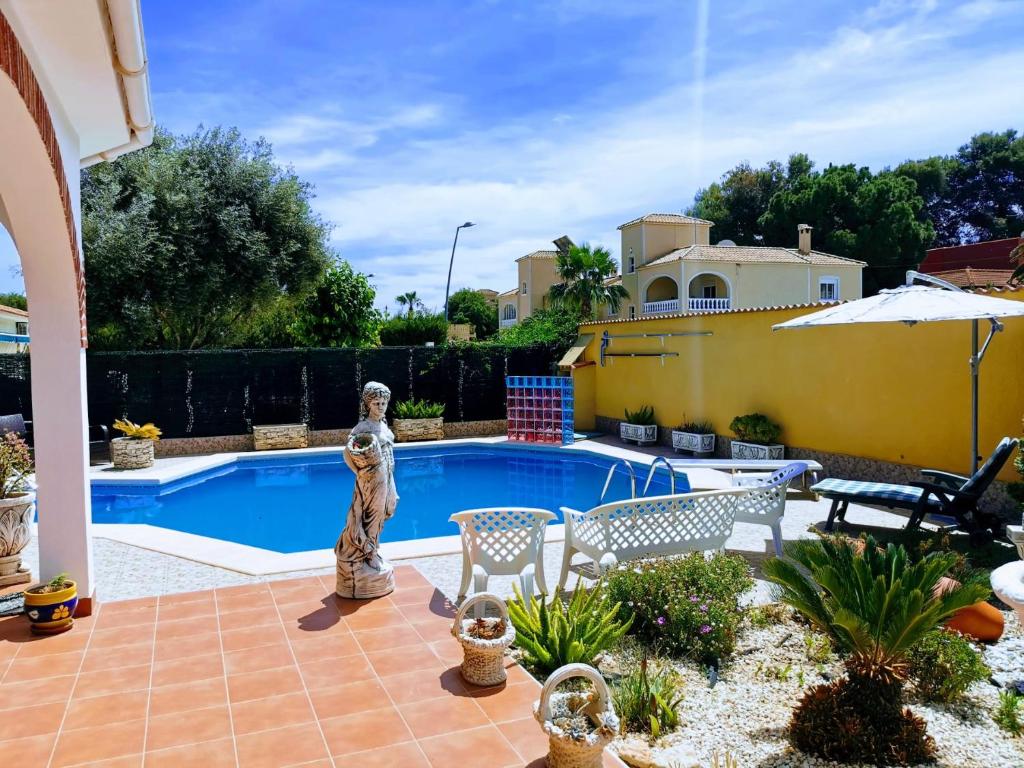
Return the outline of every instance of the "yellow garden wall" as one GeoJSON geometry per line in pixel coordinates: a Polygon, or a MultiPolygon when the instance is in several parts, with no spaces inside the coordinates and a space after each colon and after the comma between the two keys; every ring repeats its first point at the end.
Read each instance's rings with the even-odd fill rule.
{"type": "MultiPolygon", "coordinates": [[[[791,446],[961,472],[970,469],[970,322],[950,322],[915,325],[883,324],[771,331],[772,325],[816,310],[804,309],[766,310],[585,325],[580,331],[595,334],[584,359],[598,362],[601,336],[606,329],[611,335],[709,330],[712,336],[664,338],[664,351],[680,353],[661,362],[655,357],[609,358],[604,365],[577,368],[576,422],[579,429],[594,429],[595,415],[621,420],[624,409],[653,404],[659,425],[672,427],[685,417],[710,419],[719,434],[729,434],[728,425],[734,416],[759,410],[783,425],[782,441],[791,446]]],[[[1012,318],[993,342],[981,367],[979,452],[986,456],[1003,435],[1020,435],[1024,401],[1024,318],[1012,318]]],[[[663,350],[659,338],[613,340],[609,352],[655,352],[663,350]]],[[[1000,296],[1024,301],[1024,290],[1000,296]]],[[[1016,475],[1008,465],[1000,477],[1009,481],[1016,475]]],[[[981,323],[981,340],[988,328],[981,323]]]]}

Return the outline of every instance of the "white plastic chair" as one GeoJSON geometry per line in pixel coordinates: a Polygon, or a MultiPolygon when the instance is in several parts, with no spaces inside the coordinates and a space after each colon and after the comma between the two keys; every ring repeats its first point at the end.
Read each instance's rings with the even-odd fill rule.
{"type": "Polygon", "coordinates": [[[452,514],[449,521],[459,525],[463,554],[463,570],[458,599],[459,604],[466,597],[472,579],[475,593],[485,591],[489,577],[493,575],[518,575],[524,597],[534,594],[534,579],[543,595],[547,593],[543,564],[543,544],[546,525],[557,516],[553,513],[543,509],[512,507],[499,507],[468,510],[452,514]]]}
{"type": "Polygon", "coordinates": [[[782,541],[781,522],[785,512],[786,494],[791,481],[805,473],[808,468],[807,464],[800,462],[793,462],[772,473],[753,473],[737,476],[734,481],[734,485],[749,489],[750,493],[740,501],[737,507],[736,521],[769,526],[771,528],[776,556],[782,557],[782,541]]]}

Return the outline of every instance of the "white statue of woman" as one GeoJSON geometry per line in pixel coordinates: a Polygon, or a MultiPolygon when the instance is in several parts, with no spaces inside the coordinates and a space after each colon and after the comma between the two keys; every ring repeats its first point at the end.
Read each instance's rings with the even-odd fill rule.
{"type": "Polygon", "coordinates": [[[344,453],[345,462],[356,475],[354,491],[345,526],[335,548],[337,559],[337,595],[349,598],[372,598],[387,595],[395,589],[393,568],[379,553],[379,540],[384,522],[394,514],[398,501],[394,477],[394,435],[385,422],[385,414],[391,395],[389,388],[377,382],[369,382],[363,388],[359,422],[351,431],[344,453]]]}

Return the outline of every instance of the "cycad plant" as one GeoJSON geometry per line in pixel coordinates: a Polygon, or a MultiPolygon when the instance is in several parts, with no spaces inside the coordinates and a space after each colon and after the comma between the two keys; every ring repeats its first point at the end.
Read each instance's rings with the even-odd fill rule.
{"type": "Polygon", "coordinates": [[[526,600],[516,585],[514,599],[508,603],[508,613],[517,633],[515,643],[522,649],[528,666],[546,675],[567,664],[578,663],[592,664],[597,656],[618,642],[629,628],[631,621],[617,621],[619,604],[610,605],[605,596],[602,584],[588,591],[578,584],[567,606],[556,596],[549,601],[543,594],[540,600],[532,595],[526,600]]]}
{"type": "Polygon", "coordinates": [[[980,573],[951,588],[938,589],[939,581],[956,562],[956,554],[937,551],[912,564],[904,547],[891,544],[882,551],[870,536],[861,548],[849,540],[834,538],[793,542],[786,549],[787,558],[769,559],[761,567],[775,586],[777,598],[797,610],[819,629],[832,635],[840,649],[846,651],[846,678],[811,689],[796,706],[790,726],[790,740],[797,749],[828,759],[886,765],[925,762],[934,755],[934,742],[926,733],[925,722],[903,707],[903,685],[907,675],[908,652],[925,635],[961,609],[986,598],[990,592],[980,573]]]}
{"type": "Polygon", "coordinates": [[[618,273],[618,266],[608,250],[602,247],[591,247],[587,242],[560,252],[556,258],[556,270],[561,281],[550,289],[550,297],[555,307],[567,307],[578,311],[587,319],[593,318],[595,309],[601,305],[607,305],[611,313],[617,313],[622,302],[629,298],[629,292],[620,284],[608,284],[608,279],[618,273]]]}

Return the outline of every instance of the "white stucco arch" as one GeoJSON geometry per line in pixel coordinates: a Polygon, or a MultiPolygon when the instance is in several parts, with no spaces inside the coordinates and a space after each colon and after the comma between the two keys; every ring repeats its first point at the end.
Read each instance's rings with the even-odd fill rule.
{"type": "Polygon", "coordinates": [[[702,276],[709,275],[719,278],[726,286],[728,297],[733,297],[733,287],[730,280],[725,274],[711,270],[703,269],[687,279],[687,289],[686,294],[690,297],[690,290],[695,280],[702,276]]]}
{"type": "Polygon", "coordinates": [[[659,274],[661,275],[655,275],[645,282],[644,286],[641,292],[642,300],[645,303],[657,301],[676,299],[680,298],[680,288],[679,283],[676,279],[669,275],[659,274]],[[670,281],[674,287],[675,293],[674,297],[667,296],[660,298],[650,298],[648,294],[651,286],[660,280],[670,281]]]}

